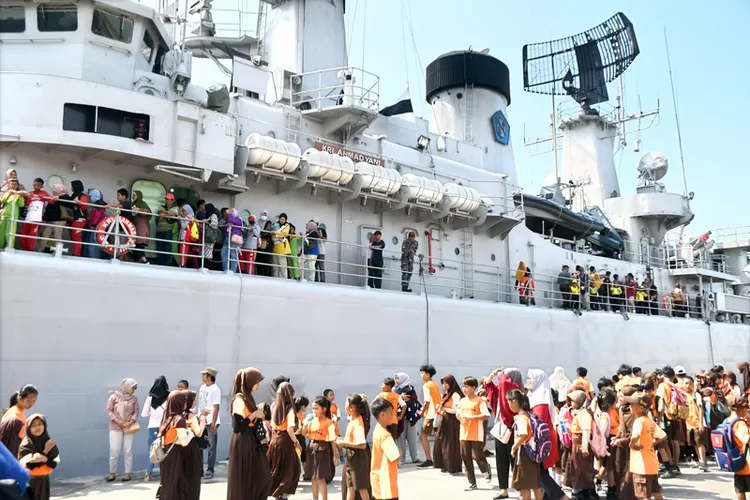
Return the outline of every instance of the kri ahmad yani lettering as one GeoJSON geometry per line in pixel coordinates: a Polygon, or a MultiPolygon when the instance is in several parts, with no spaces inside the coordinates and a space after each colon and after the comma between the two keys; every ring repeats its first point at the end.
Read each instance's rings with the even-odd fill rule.
{"type": "Polygon", "coordinates": [[[364,162],[375,165],[384,166],[384,162],[382,158],[368,155],[327,144],[320,143],[316,143],[316,149],[332,154],[348,157],[355,163],[364,162]]]}

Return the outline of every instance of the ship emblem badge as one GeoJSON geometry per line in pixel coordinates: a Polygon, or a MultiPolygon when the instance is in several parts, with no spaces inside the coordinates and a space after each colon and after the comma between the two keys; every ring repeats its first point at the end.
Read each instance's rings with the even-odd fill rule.
{"type": "Polygon", "coordinates": [[[504,145],[508,145],[510,137],[510,126],[502,111],[498,111],[490,117],[496,141],[504,145]]]}

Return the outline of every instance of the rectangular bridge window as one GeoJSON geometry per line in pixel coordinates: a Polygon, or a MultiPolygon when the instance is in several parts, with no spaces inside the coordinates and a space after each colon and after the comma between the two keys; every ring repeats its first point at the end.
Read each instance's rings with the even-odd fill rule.
{"type": "Polygon", "coordinates": [[[63,130],[69,131],[94,133],[148,141],[150,137],[150,115],[135,113],[110,108],[71,103],[65,103],[64,107],[63,120],[63,130]]]}
{"type": "Polygon", "coordinates": [[[133,20],[123,15],[99,9],[94,9],[92,24],[92,32],[97,35],[121,42],[129,44],[132,40],[134,24],[133,20]]]}
{"type": "Polygon", "coordinates": [[[78,26],[77,11],[76,5],[72,4],[42,4],[37,7],[37,24],[39,32],[71,32],[76,31],[78,26]]]}
{"type": "Polygon", "coordinates": [[[23,5],[18,5],[16,6],[0,6],[0,33],[23,33],[25,30],[25,9],[23,5]]]}

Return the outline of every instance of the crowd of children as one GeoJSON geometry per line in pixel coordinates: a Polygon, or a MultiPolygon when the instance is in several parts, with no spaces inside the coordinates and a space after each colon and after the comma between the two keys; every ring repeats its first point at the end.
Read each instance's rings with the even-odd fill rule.
{"type": "MultiPolygon", "coordinates": [[[[508,498],[508,486],[518,490],[522,499],[568,499],[563,486],[570,488],[573,500],[598,499],[606,484],[607,500],[662,499],[660,482],[680,474],[680,458],[696,457],[698,469],[708,473],[707,453],[714,453],[721,469],[734,473],[734,487],[740,500],[750,491],[750,463],[746,457],[750,435],[747,420],[750,365],[737,362],[744,387],[739,386],[737,374],[720,366],[690,376],[681,365],[643,373],[641,368],[622,365],[614,376],[600,378],[595,389],[584,366],[577,369],[577,378],[571,382],[559,366],[551,376],[536,368],[528,371],[526,380],[516,368],[499,368],[480,380],[469,375],[460,384],[452,374],[444,374],[437,385],[435,367],[422,365],[423,397],[421,403],[405,372],[384,380],[376,398],[370,403],[364,394],[349,394],[344,407],[347,420],[343,437],[339,427],[340,412],[332,388],[311,400],[297,394],[288,377],[275,377],[273,387],[274,403],[256,403],[255,395],[265,377],[255,368],[241,369],[235,376],[230,402],[233,429],[228,466],[228,500],[283,499],[295,494],[301,479],[311,481],[313,498],[326,500],[340,460],[344,465],[341,479],[343,500],[394,500],[398,498],[398,467],[405,457],[408,440],[400,439],[409,428],[421,423],[421,439],[426,459],[417,468],[437,468],[447,474],[466,474],[468,492],[478,488],[474,462],[490,483],[493,475],[484,446],[489,434],[494,441],[500,492],[495,498],[508,498]],[[428,438],[435,433],[432,448],[428,438]]],[[[197,393],[182,388],[169,393],[150,459],[161,466],[160,499],[199,499],[202,472],[200,450],[206,425],[205,412],[194,412],[197,393]]],[[[28,498],[48,500],[50,496],[49,476],[61,458],[56,445],[49,435],[44,415],[24,416],[34,406],[39,391],[29,384],[14,394],[0,422],[0,465],[6,455],[16,457],[21,487],[28,485],[28,498]]]]}

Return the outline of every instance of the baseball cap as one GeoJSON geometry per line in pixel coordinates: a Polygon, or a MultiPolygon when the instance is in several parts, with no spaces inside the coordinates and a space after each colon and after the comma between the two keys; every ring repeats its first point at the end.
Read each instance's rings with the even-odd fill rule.
{"type": "Polygon", "coordinates": [[[251,221],[255,221],[256,220],[255,216],[251,214],[249,217],[250,222],[251,221]]]}
{"type": "Polygon", "coordinates": [[[166,199],[171,200],[175,200],[175,195],[172,193],[167,193],[165,197],[166,199]]]}
{"type": "Polygon", "coordinates": [[[415,232],[409,232],[408,237],[416,237],[416,236],[415,232]]]}
{"type": "Polygon", "coordinates": [[[674,371],[676,376],[682,375],[686,375],[686,371],[684,367],[680,365],[674,367],[674,371]]]}
{"type": "Polygon", "coordinates": [[[643,392],[637,392],[630,396],[625,396],[623,399],[625,403],[632,404],[637,404],[644,408],[650,408],[652,401],[651,396],[643,392]]]}
{"type": "Polygon", "coordinates": [[[201,374],[207,374],[215,378],[218,372],[215,368],[209,367],[208,367],[201,371],[201,374]]]}

